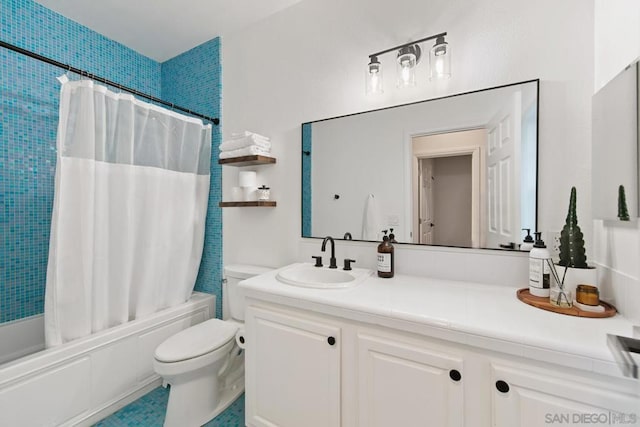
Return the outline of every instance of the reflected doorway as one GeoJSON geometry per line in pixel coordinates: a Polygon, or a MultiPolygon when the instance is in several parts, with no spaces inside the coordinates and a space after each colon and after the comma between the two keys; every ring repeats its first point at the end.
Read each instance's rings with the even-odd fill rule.
{"type": "Polygon", "coordinates": [[[473,129],[435,134],[412,136],[412,157],[413,226],[412,239],[414,243],[466,247],[481,247],[485,239],[480,227],[481,221],[485,215],[485,160],[484,155],[487,137],[487,129],[473,129]]]}
{"type": "Polygon", "coordinates": [[[457,155],[441,157],[420,159],[419,163],[420,187],[419,198],[420,220],[420,244],[455,246],[470,247],[472,243],[472,155],[457,155]]]}

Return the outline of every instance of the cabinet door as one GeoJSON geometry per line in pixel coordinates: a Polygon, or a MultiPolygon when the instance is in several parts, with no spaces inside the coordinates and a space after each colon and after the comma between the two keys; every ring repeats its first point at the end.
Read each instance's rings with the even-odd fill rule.
{"type": "Polygon", "coordinates": [[[462,359],[448,354],[410,343],[397,341],[384,337],[359,334],[357,339],[358,351],[358,425],[363,427],[418,426],[459,427],[463,425],[463,417],[464,407],[463,396],[462,359]]]}
{"type": "Polygon", "coordinates": [[[532,371],[510,366],[504,366],[493,364],[492,369],[492,425],[498,427],[527,427],[555,425],[587,426],[600,425],[617,425],[640,426],[640,398],[614,390],[609,384],[568,376],[552,375],[544,371],[532,371]]]}
{"type": "Polygon", "coordinates": [[[247,307],[246,319],[246,421],[248,426],[309,427],[335,427],[340,425],[340,328],[323,322],[255,307],[247,307]]]}

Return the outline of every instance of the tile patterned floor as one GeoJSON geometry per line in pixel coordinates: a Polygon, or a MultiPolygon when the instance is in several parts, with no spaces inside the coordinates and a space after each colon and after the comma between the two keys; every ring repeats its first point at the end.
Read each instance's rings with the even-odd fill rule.
{"type": "MultiPolygon", "coordinates": [[[[158,387],[105,419],[94,425],[94,427],[162,427],[164,419],[169,392],[168,390],[161,387],[158,387]]],[[[244,400],[244,394],[243,394],[222,413],[213,420],[206,424],[205,427],[245,427],[244,400]]]]}

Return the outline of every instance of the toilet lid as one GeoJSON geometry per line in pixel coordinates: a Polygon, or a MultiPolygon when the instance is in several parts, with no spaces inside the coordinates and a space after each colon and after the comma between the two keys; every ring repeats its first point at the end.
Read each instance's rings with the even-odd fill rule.
{"type": "Polygon", "coordinates": [[[221,347],[234,338],[238,328],[237,324],[223,321],[219,319],[211,319],[186,329],[170,337],[157,347],[155,354],[156,360],[163,362],[177,362],[198,357],[213,351],[221,347]]]}

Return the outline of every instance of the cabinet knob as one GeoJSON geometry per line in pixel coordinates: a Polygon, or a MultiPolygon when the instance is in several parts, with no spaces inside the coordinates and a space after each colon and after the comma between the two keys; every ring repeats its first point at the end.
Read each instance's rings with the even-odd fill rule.
{"type": "Polygon", "coordinates": [[[331,336],[327,338],[327,341],[329,345],[333,346],[336,342],[336,338],[331,336]]]}
{"type": "Polygon", "coordinates": [[[495,385],[497,390],[502,393],[506,393],[509,392],[510,388],[508,384],[504,381],[500,380],[498,380],[495,385]]]}
{"type": "Polygon", "coordinates": [[[460,381],[462,376],[461,377],[461,373],[457,370],[454,369],[449,371],[449,375],[452,380],[456,382],[460,381]]]}

